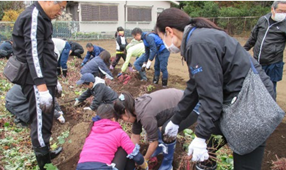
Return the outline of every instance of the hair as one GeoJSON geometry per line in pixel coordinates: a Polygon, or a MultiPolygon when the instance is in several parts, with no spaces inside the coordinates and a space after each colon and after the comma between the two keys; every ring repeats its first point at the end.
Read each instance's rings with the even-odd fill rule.
{"type": "Polygon", "coordinates": [[[116,113],[116,112],[112,104],[101,104],[97,109],[96,114],[102,119],[110,119],[115,118],[117,121],[119,117],[118,116],[116,113]]]}
{"type": "Polygon", "coordinates": [[[93,45],[92,43],[87,43],[86,46],[86,48],[90,48],[94,46],[93,45]]]}
{"type": "Polygon", "coordinates": [[[210,21],[205,18],[200,17],[196,18],[190,18],[190,16],[186,13],[179,9],[175,8],[170,8],[165,10],[158,16],[157,20],[156,27],[159,32],[165,33],[165,28],[168,27],[174,28],[178,30],[183,32],[185,27],[186,26],[191,24],[191,25],[196,27],[199,28],[210,28],[224,31],[223,30],[210,21]]]}
{"type": "Polygon", "coordinates": [[[136,36],[138,34],[142,35],[140,34],[142,34],[142,30],[139,28],[137,27],[133,29],[131,33],[132,35],[136,36]]]}
{"type": "Polygon", "coordinates": [[[123,100],[123,101],[119,99],[119,98],[114,101],[114,108],[116,112],[117,113],[119,118],[121,118],[124,113],[125,115],[125,110],[127,110],[132,116],[136,117],[135,112],[135,100],[133,96],[128,92],[126,91],[124,91],[120,94],[124,95],[125,100],[123,100]]]}
{"type": "Polygon", "coordinates": [[[111,56],[109,52],[107,51],[102,51],[99,55],[100,57],[104,62],[107,66],[108,68],[110,65],[110,60],[111,56]]]}
{"type": "Polygon", "coordinates": [[[124,28],[120,26],[118,28],[117,26],[117,31],[115,33],[115,39],[117,36],[119,31],[124,31],[124,28]]]}
{"type": "Polygon", "coordinates": [[[277,9],[279,3],[280,4],[286,4],[286,1],[274,1],[271,7],[274,7],[272,8],[277,9]]]}

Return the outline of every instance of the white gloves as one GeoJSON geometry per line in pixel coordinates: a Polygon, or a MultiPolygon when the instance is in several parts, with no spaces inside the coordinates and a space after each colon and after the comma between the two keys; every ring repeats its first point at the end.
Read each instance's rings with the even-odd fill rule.
{"type": "Polygon", "coordinates": [[[188,154],[189,156],[192,155],[192,161],[198,161],[202,162],[208,159],[209,157],[209,156],[207,148],[206,140],[201,138],[196,137],[191,143],[188,148],[188,154]]]}
{"type": "Polygon", "coordinates": [[[80,102],[76,97],[75,101],[76,100],[74,104],[74,106],[78,106],[80,103],[80,102]]]}
{"type": "Polygon", "coordinates": [[[57,81],[56,92],[56,97],[61,97],[62,91],[62,87],[59,81],[57,81]]]}
{"type": "Polygon", "coordinates": [[[39,90],[40,102],[40,107],[43,113],[52,113],[53,105],[53,99],[51,95],[48,90],[47,91],[41,92],[39,90]]]}
{"type": "Polygon", "coordinates": [[[89,111],[93,110],[89,107],[84,107],[83,110],[91,110],[89,111]]]}
{"type": "Polygon", "coordinates": [[[60,116],[57,118],[60,123],[65,123],[65,118],[63,116],[63,112],[60,112],[60,116]]]}
{"type": "Polygon", "coordinates": [[[152,63],[152,61],[148,60],[147,64],[146,65],[146,69],[149,70],[152,63]]]}
{"type": "Polygon", "coordinates": [[[167,125],[165,129],[165,133],[163,133],[167,136],[172,137],[176,137],[178,133],[179,126],[175,124],[171,121],[167,124],[167,125]]]}

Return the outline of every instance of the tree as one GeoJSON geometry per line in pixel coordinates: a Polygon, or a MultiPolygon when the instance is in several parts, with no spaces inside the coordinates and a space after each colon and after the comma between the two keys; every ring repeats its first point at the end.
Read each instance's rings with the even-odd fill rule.
{"type": "Polygon", "coordinates": [[[19,11],[17,10],[22,10],[26,7],[25,6],[23,1],[0,1],[0,19],[1,21],[4,15],[4,11],[12,10],[19,11]]]}

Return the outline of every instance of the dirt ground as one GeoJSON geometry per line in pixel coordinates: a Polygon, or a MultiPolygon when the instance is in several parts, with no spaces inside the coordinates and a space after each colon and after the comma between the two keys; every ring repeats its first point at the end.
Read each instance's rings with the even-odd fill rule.
{"type": "MultiPolygon", "coordinates": [[[[83,145],[85,136],[89,133],[87,127],[94,113],[81,111],[81,108],[88,105],[84,105],[80,108],[74,108],[72,104],[69,100],[78,97],[73,93],[66,93],[64,99],[59,101],[64,112],[65,113],[66,123],[62,125],[57,122],[54,122],[53,133],[53,138],[55,138],[62,132],[66,130],[70,130],[70,135],[68,139],[73,142],[64,144],[64,152],[52,162],[57,165],[60,170],[66,170],[75,169],[79,156],[79,149],[83,145]]],[[[269,170],[273,160],[276,160],[276,154],[279,158],[286,157],[285,147],[286,149],[286,118],[284,120],[270,137],[267,141],[264,157],[262,170],[269,170]]],[[[186,87],[186,82],[188,79],[188,72],[185,62],[183,66],[181,58],[178,54],[171,54],[168,64],[169,78],[168,87],[173,87],[183,89],[186,87]]],[[[129,91],[132,95],[137,96],[148,92],[148,87],[153,86],[155,90],[161,89],[161,80],[159,81],[159,85],[153,85],[150,80],[152,79],[153,72],[152,68],[147,74],[149,81],[145,82],[138,81],[138,75],[134,75],[128,85],[123,85],[122,83],[118,83],[117,79],[110,84],[111,88],[118,92],[125,91],[123,90],[129,91]]],[[[69,83],[62,83],[63,87],[63,90],[68,89],[72,91],[72,87],[79,78],[80,77],[79,68],[81,61],[80,59],[74,59],[70,57],[68,64],[69,66],[72,62],[75,66],[75,70],[69,70],[69,77],[70,75],[69,83]]],[[[286,81],[285,78],[278,83],[277,92],[277,102],[286,112],[286,81]]],[[[115,40],[102,40],[100,41],[90,41],[94,44],[102,47],[111,53],[111,56],[115,56],[115,40]]],[[[174,160],[174,169],[178,168],[183,152],[183,141],[179,141],[177,145],[174,160]]],[[[117,74],[123,62],[122,59],[113,74],[113,76],[117,74]]],[[[237,38],[240,43],[244,44],[247,39],[245,38],[237,38]]],[[[81,41],[80,43],[84,48],[88,41],[81,41]]],[[[284,78],[286,74],[286,67],[284,67],[284,78]]],[[[132,64],[135,58],[132,58],[131,60],[132,64]]],[[[130,128],[126,130],[130,132],[130,128]]]]}

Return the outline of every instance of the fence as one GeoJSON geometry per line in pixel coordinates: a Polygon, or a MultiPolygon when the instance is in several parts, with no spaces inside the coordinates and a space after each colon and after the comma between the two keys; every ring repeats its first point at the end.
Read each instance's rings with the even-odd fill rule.
{"type": "MultiPolygon", "coordinates": [[[[53,23],[53,37],[57,37],[72,40],[89,40],[106,39],[110,39],[114,38],[114,34],[116,29],[116,23],[102,22],[91,22],[65,21],[58,21],[53,23]],[[88,28],[89,26],[89,31],[84,30],[83,27],[88,28]],[[107,30],[115,30],[113,31],[105,31],[107,30]],[[113,26],[115,28],[109,28],[113,26]],[[103,29],[107,27],[109,29],[103,29]]],[[[216,18],[207,18],[219,26],[227,31],[229,35],[236,36],[243,36],[248,37],[252,29],[257,22],[259,17],[218,17],[216,18]]],[[[0,40],[6,40],[11,38],[13,28],[14,24],[13,22],[0,22],[0,40]]],[[[129,22],[124,25],[125,29],[125,33],[126,37],[131,37],[131,30],[135,27],[142,27],[142,28],[146,27],[147,23],[137,23],[137,25],[136,22],[131,26],[129,22]]],[[[154,28],[155,23],[148,23],[150,28],[154,28]]],[[[151,29],[143,29],[143,31],[151,31],[151,29]]]]}

